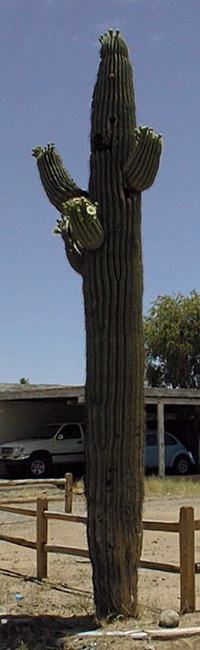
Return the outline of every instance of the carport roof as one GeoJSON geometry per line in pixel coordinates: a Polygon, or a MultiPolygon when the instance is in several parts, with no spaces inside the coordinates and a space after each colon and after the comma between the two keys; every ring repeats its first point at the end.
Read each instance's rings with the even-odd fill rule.
{"type": "MultiPolygon", "coordinates": [[[[85,398],[85,387],[78,385],[69,386],[65,385],[43,384],[20,384],[0,383],[0,400],[4,400],[45,399],[50,398],[59,399],[64,398],[70,401],[75,399],[79,402],[84,402],[85,398]]],[[[187,405],[191,404],[200,406],[200,389],[182,389],[160,388],[145,387],[145,404],[156,404],[160,401],[166,404],[174,404],[187,405]]]]}
{"type": "Polygon", "coordinates": [[[0,383],[0,400],[10,400],[33,399],[58,398],[76,399],[81,401],[84,399],[85,391],[84,386],[67,386],[63,385],[41,384],[18,384],[0,383]]]}

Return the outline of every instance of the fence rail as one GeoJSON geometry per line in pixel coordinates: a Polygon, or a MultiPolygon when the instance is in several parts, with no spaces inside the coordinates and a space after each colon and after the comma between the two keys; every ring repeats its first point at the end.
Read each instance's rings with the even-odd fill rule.
{"type": "MultiPolygon", "coordinates": [[[[36,541],[27,540],[20,537],[15,537],[0,533],[0,540],[36,550],[36,572],[37,578],[41,580],[47,577],[47,558],[49,553],[56,553],[89,558],[89,549],[66,546],[48,544],[48,521],[52,520],[87,524],[87,517],[83,515],[72,514],[72,475],[67,474],[65,480],[65,494],[63,498],[65,510],[65,512],[56,511],[48,509],[49,498],[43,497],[37,498],[36,505],[36,511],[29,508],[22,508],[16,505],[5,504],[0,503],[0,511],[12,513],[36,518],[36,541]]],[[[143,529],[147,531],[153,531],[175,533],[179,534],[179,565],[168,563],[164,563],[141,559],[139,566],[144,569],[158,571],[180,574],[180,604],[181,611],[187,612],[191,612],[195,611],[195,574],[200,573],[200,563],[195,563],[195,531],[200,531],[200,520],[194,520],[194,508],[181,506],[179,516],[179,521],[175,522],[149,521],[150,520],[143,521],[143,529]]]]}
{"type": "Polygon", "coordinates": [[[18,537],[14,537],[4,534],[0,534],[0,540],[10,543],[11,543],[25,547],[31,548],[32,549],[36,549],[37,545],[37,544],[35,541],[27,540],[23,538],[18,537]]]}
{"type": "MultiPolygon", "coordinates": [[[[1,480],[0,487],[3,488],[3,492],[7,487],[9,491],[13,486],[14,488],[21,487],[44,487],[45,485],[50,486],[56,486],[64,488],[64,507],[66,513],[72,511],[73,487],[73,475],[70,473],[66,473],[65,478],[57,479],[19,479],[11,481],[12,480],[1,480]]],[[[19,497],[15,500],[14,498],[8,499],[0,500],[0,510],[4,510],[3,506],[8,506],[11,504],[15,503],[19,504],[36,503],[36,497],[19,497]]],[[[48,496],[48,502],[63,502],[63,496],[48,496]]],[[[18,514],[25,514],[25,509],[23,509],[22,512],[18,512],[18,514]]],[[[27,511],[26,515],[34,511],[27,511]]],[[[35,516],[34,514],[30,515],[31,516],[35,516]]]]}
{"type": "MultiPolygon", "coordinates": [[[[59,478],[61,479],[55,478],[47,478],[39,479],[33,478],[35,479],[19,479],[13,480],[5,479],[1,479],[1,486],[3,489],[7,488],[9,489],[13,487],[24,486],[26,485],[34,487],[37,485],[41,485],[44,486],[45,484],[49,485],[53,485],[57,486],[61,485],[65,486],[66,482],[66,478],[59,478]]],[[[64,476],[72,476],[69,472],[68,474],[64,476]]]]}
{"type": "Polygon", "coordinates": [[[177,522],[169,522],[155,521],[151,521],[145,520],[147,521],[143,521],[143,530],[160,531],[165,532],[163,531],[170,532],[179,532],[179,523],[177,522]]]}

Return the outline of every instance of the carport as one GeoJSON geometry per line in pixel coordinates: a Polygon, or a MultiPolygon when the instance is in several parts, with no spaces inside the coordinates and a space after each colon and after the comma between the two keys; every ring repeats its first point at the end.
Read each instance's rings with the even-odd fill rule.
{"type": "MultiPolygon", "coordinates": [[[[165,473],[165,460],[164,441],[165,423],[167,419],[167,407],[171,407],[171,411],[177,414],[180,407],[190,407],[193,411],[195,420],[195,414],[200,406],[200,391],[197,389],[178,389],[145,387],[145,399],[147,418],[148,420],[148,414],[150,405],[154,405],[156,408],[156,415],[158,439],[159,470],[159,476],[163,477],[165,473]]],[[[200,461],[200,415],[199,417],[199,428],[195,430],[195,434],[193,433],[197,438],[196,442],[198,464],[200,461]]]]}
{"type": "Polygon", "coordinates": [[[6,442],[13,439],[17,439],[29,437],[44,423],[53,422],[83,420],[85,409],[83,402],[84,394],[84,387],[78,386],[29,385],[4,384],[0,384],[0,442],[6,442]]]}
{"type": "MultiPolygon", "coordinates": [[[[86,416],[85,401],[85,386],[43,385],[0,384],[0,443],[11,440],[30,437],[45,423],[51,422],[76,421],[84,422],[86,416]]],[[[164,433],[166,426],[166,422],[174,413],[174,420],[181,407],[191,407],[195,415],[200,407],[200,391],[196,389],[173,389],[145,387],[145,401],[147,422],[154,418],[158,434],[159,464],[159,476],[163,478],[165,471],[164,442],[164,433]],[[169,412],[171,408],[171,416],[169,412]]],[[[196,457],[200,464],[200,423],[191,434],[191,438],[195,436],[196,457]]]]}

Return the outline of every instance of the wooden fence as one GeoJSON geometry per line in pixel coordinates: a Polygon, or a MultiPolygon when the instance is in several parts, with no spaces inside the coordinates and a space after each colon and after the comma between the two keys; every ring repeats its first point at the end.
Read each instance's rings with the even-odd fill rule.
{"type": "MultiPolygon", "coordinates": [[[[42,487],[46,486],[51,487],[51,486],[62,487],[63,485],[64,493],[64,508],[66,513],[72,511],[73,487],[73,475],[70,473],[66,473],[65,478],[59,479],[24,479],[10,480],[4,479],[0,481],[0,486],[3,491],[6,489],[10,490],[11,489],[21,487],[42,487]]],[[[17,499],[6,499],[2,500],[0,497],[0,505],[8,505],[15,502],[18,504],[35,503],[36,501],[36,497],[17,497],[17,499]]],[[[48,502],[52,502],[54,501],[63,503],[63,496],[48,496],[48,502]]]]}
{"type": "MultiPolygon", "coordinates": [[[[57,553],[89,558],[89,554],[88,549],[48,544],[48,521],[52,520],[87,524],[87,516],[72,514],[72,480],[68,474],[65,481],[65,512],[49,510],[48,505],[49,499],[46,497],[37,498],[36,509],[22,508],[17,505],[11,505],[7,503],[0,503],[0,511],[13,513],[36,518],[36,541],[32,541],[19,537],[15,537],[0,533],[0,540],[36,550],[36,574],[39,581],[47,577],[47,563],[48,553],[57,553]]],[[[156,571],[162,571],[180,574],[180,608],[181,612],[191,612],[195,611],[195,574],[200,572],[200,564],[195,563],[195,531],[200,530],[200,520],[195,521],[193,507],[184,507],[180,507],[179,521],[175,522],[149,521],[147,520],[143,521],[143,530],[179,534],[179,564],[175,564],[155,562],[141,559],[140,564],[141,568],[156,571]]]]}

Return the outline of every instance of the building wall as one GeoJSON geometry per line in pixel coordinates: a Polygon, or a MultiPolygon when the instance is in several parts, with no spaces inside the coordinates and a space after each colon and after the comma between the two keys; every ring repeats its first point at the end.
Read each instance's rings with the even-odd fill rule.
{"type": "Polygon", "coordinates": [[[0,444],[12,440],[17,440],[31,437],[43,424],[51,422],[84,421],[85,417],[85,407],[81,404],[67,405],[66,398],[52,399],[17,400],[13,401],[9,400],[5,401],[0,401],[0,444]]]}

